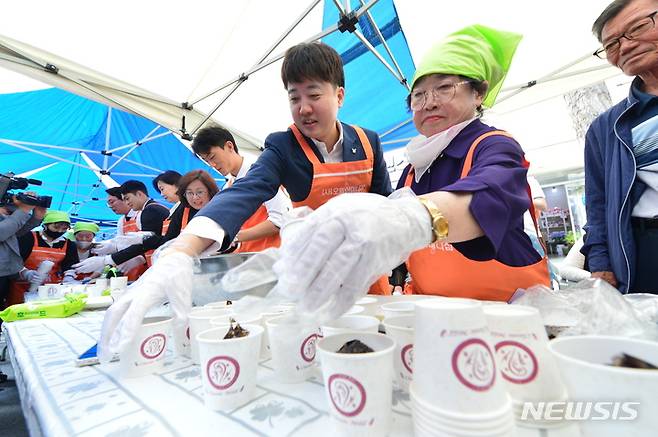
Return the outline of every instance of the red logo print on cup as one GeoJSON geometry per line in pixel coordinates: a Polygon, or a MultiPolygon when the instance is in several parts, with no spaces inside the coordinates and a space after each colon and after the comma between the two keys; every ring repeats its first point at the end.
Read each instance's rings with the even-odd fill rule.
{"type": "Polygon", "coordinates": [[[518,384],[525,384],[531,382],[536,378],[538,371],[538,362],[532,351],[526,346],[516,341],[506,340],[498,343],[495,348],[500,361],[502,375],[507,381],[518,384]]]}
{"type": "Polygon", "coordinates": [[[316,345],[318,338],[318,334],[312,334],[306,338],[302,343],[300,350],[301,355],[304,361],[308,362],[312,362],[314,360],[316,353],[316,345]]]}
{"type": "Polygon", "coordinates": [[[209,360],[206,369],[206,374],[211,385],[218,390],[225,390],[231,387],[236,381],[240,373],[240,365],[234,358],[227,356],[216,356],[209,360]]]}
{"type": "Polygon", "coordinates": [[[485,391],[492,387],[495,380],[495,375],[496,371],[494,357],[488,345],[482,339],[472,338],[461,343],[455,350],[452,356],[452,365],[453,371],[458,380],[467,387],[476,391],[485,391]]]}
{"type": "Polygon", "coordinates": [[[352,417],[357,415],[362,411],[365,406],[366,400],[366,394],[365,390],[360,382],[351,376],[342,374],[334,374],[329,377],[327,385],[330,398],[337,411],[342,415],[348,417],[352,417]]]}
{"type": "Polygon", "coordinates": [[[400,354],[402,362],[405,368],[409,373],[413,373],[413,344],[406,344],[401,350],[400,354]]]}
{"type": "Polygon", "coordinates": [[[166,345],[166,335],[159,333],[150,336],[145,339],[141,344],[140,348],[140,352],[143,357],[147,359],[154,359],[161,355],[165,349],[166,345]]]}

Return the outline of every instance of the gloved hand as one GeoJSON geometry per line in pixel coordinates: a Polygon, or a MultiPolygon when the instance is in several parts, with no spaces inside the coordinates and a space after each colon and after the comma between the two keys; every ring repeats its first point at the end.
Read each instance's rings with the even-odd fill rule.
{"type": "Polygon", "coordinates": [[[142,265],[146,263],[146,259],[142,256],[140,255],[130,259],[123,263],[117,266],[120,271],[125,274],[134,268],[142,265]]]}
{"type": "Polygon", "coordinates": [[[103,270],[106,265],[115,265],[110,255],[104,256],[96,256],[90,257],[83,261],[72,266],[75,270],[76,273],[84,273],[99,272],[103,270]]]}
{"type": "Polygon", "coordinates": [[[343,194],[332,199],[301,221],[296,221],[289,233],[284,227],[281,233],[280,259],[272,266],[278,278],[276,292],[298,302],[301,312],[327,320],[338,317],[351,307],[357,299],[366,294],[369,287],[380,276],[387,274],[406,259],[410,253],[427,245],[432,242],[432,229],[430,216],[425,208],[409,189],[394,193],[389,199],[376,194],[364,193],[343,194]]]}
{"type": "Polygon", "coordinates": [[[191,296],[193,261],[192,257],[181,252],[176,251],[164,255],[135,282],[129,286],[125,294],[107,310],[103,323],[98,349],[98,356],[101,361],[106,362],[110,360],[114,354],[118,354],[129,345],[137,333],[144,317],[148,310],[168,300],[174,316],[174,328],[179,336],[185,328],[187,323],[187,316],[191,308],[191,296]]]}
{"type": "Polygon", "coordinates": [[[35,270],[24,269],[20,273],[21,278],[25,281],[38,286],[44,283],[48,276],[47,274],[41,274],[35,270]]]}
{"type": "Polygon", "coordinates": [[[64,278],[63,276],[62,284],[68,284],[79,283],[76,279],[76,274],[74,270],[68,270],[64,272],[64,278]]]}
{"type": "Polygon", "coordinates": [[[117,236],[112,239],[98,242],[92,250],[92,253],[96,255],[106,255],[115,253],[128,247],[135,244],[141,244],[144,238],[153,235],[153,232],[143,231],[137,232],[130,232],[124,235],[117,236]]]}

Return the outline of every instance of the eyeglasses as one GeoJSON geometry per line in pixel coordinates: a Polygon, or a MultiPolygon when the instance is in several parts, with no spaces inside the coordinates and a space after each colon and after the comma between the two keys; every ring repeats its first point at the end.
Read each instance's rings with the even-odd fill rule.
{"type": "Polygon", "coordinates": [[[186,191],[185,193],[185,197],[187,198],[191,198],[196,197],[200,198],[208,194],[208,191],[200,191],[194,192],[190,191],[186,191]]]}
{"type": "Polygon", "coordinates": [[[625,38],[628,40],[634,40],[655,27],[655,16],[658,12],[658,9],[646,17],[634,23],[630,29],[618,37],[610,41],[593,53],[594,56],[604,59],[616,56],[618,54],[621,44],[621,39],[625,38]]]}
{"type": "Polygon", "coordinates": [[[435,87],[428,91],[414,91],[410,96],[410,108],[414,111],[419,111],[426,105],[429,91],[432,96],[438,103],[443,104],[447,103],[453,99],[456,93],[457,86],[470,83],[468,80],[460,82],[449,84],[445,84],[435,87]]]}

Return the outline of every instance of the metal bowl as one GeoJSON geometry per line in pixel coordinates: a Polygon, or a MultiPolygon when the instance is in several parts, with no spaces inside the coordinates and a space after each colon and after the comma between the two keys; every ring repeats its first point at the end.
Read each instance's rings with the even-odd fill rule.
{"type": "Polygon", "coordinates": [[[236,300],[248,294],[263,296],[272,288],[273,284],[264,284],[239,294],[226,292],[221,285],[221,281],[224,275],[231,269],[238,266],[247,260],[256,253],[232,253],[215,255],[199,258],[200,263],[196,263],[193,272],[193,278],[192,295],[193,305],[198,306],[221,300],[236,300]]]}

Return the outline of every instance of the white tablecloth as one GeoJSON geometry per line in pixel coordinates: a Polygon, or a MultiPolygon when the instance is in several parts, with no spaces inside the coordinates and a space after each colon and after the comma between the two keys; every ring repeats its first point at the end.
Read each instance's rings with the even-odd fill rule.
{"type": "MultiPolygon", "coordinates": [[[[73,360],[97,341],[104,312],[88,311],[66,319],[30,320],[3,324],[29,429],[32,435],[59,436],[108,436],[116,437],[221,435],[226,436],[334,436],[320,373],[315,377],[302,384],[282,384],[275,380],[268,361],[260,363],[256,397],[248,403],[228,413],[213,412],[204,407],[199,369],[188,359],[176,356],[168,349],[163,371],[143,378],[118,379],[118,363],[101,366],[76,367],[73,360]]],[[[408,393],[395,389],[393,395],[393,427],[391,437],[413,435],[408,393]]],[[[518,436],[549,436],[534,430],[519,430],[518,436]]],[[[578,435],[571,432],[558,435],[578,435]]]]}

